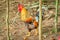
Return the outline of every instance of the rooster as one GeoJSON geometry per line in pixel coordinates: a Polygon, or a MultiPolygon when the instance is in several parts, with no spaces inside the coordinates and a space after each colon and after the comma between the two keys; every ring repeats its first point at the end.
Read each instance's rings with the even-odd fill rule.
{"type": "MultiPolygon", "coordinates": [[[[30,36],[32,30],[37,28],[38,26],[38,22],[36,21],[37,20],[32,18],[36,18],[31,16],[30,15],[28,11],[27,11],[25,7],[21,4],[19,4],[18,7],[18,11],[20,12],[21,20],[24,21],[29,31],[27,35],[28,36],[30,36]],[[30,26],[31,25],[33,26],[30,26]]],[[[37,36],[37,32],[38,32],[36,29],[36,34],[37,36]]],[[[26,38],[27,37],[23,38],[26,39],[26,38]]]]}

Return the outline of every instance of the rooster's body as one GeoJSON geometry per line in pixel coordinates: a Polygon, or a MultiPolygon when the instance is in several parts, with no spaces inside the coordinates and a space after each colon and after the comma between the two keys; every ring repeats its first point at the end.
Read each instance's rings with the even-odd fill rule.
{"type": "Polygon", "coordinates": [[[27,24],[27,29],[28,27],[29,32],[28,32],[30,36],[30,34],[31,30],[36,29],[38,27],[38,23],[35,18],[34,20],[33,17],[31,17],[29,13],[24,6],[20,5],[18,5],[18,7],[20,14],[21,18],[19,18],[27,24]],[[32,25],[32,26],[31,27],[31,25],[32,25]]]}

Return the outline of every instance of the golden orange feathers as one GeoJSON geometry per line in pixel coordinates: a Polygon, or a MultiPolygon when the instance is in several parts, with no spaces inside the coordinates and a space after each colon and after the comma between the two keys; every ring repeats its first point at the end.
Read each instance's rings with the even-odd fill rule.
{"type": "Polygon", "coordinates": [[[38,22],[34,21],[33,23],[35,27],[38,27],[38,22]]]}
{"type": "Polygon", "coordinates": [[[28,18],[27,17],[26,22],[32,22],[33,21],[32,17],[28,18]]]}

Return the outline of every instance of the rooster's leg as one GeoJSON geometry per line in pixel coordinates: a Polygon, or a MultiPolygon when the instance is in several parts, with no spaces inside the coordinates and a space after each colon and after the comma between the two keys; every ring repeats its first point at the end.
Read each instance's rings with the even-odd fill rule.
{"type": "Polygon", "coordinates": [[[28,32],[26,36],[30,36],[30,32],[28,32]]]}
{"type": "Polygon", "coordinates": [[[35,32],[35,37],[38,33],[38,29],[36,29],[35,32]]]}
{"type": "Polygon", "coordinates": [[[26,40],[28,36],[29,37],[30,36],[30,32],[28,32],[26,36],[25,38],[24,36],[24,40],[26,40]]]}

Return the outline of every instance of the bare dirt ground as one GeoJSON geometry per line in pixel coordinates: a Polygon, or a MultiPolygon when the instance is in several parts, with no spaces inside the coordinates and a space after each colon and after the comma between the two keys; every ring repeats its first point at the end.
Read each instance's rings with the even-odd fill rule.
{"type": "MultiPolygon", "coordinates": [[[[25,27],[25,23],[20,21],[20,17],[18,16],[16,19],[14,18],[18,15],[15,14],[18,12],[17,7],[18,3],[20,3],[20,0],[9,0],[9,29],[10,37],[11,40],[25,40],[22,38],[24,38],[28,31],[29,30],[25,27]],[[15,19],[15,23],[14,21],[13,23],[14,20],[12,19],[15,19]]],[[[8,9],[7,11],[8,8],[7,9],[8,6],[7,4],[8,2],[7,0],[0,0],[0,40],[7,40],[7,35],[8,37],[7,33],[7,29],[6,20],[6,14],[8,13],[8,9]]],[[[54,17],[48,19],[45,19],[43,22],[43,27],[42,31],[43,33],[47,31],[48,31],[47,35],[48,34],[48,37],[45,39],[43,40],[48,40],[51,36],[49,35],[52,35],[48,33],[52,32],[50,31],[52,28],[54,24],[54,17]]],[[[39,40],[38,34],[37,37],[36,35],[35,37],[33,33],[35,32],[30,33],[33,34],[31,36],[26,39],[29,40],[39,40]]],[[[60,17],[59,15],[58,17],[58,27],[60,27],[60,22],[59,19],[60,21],[60,17]]],[[[48,16],[47,17],[50,15],[48,14],[47,13],[48,16]]],[[[58,14],[60,15],[60,13],[58,14]]],[[[60,33],[59,32],[59,34],[60,34],[60,33]]],[[[54,34],[54,36],[55,36],[55,35],[54,34]]],[[[50,40],[51,40],[51,39],[50,38],[50,40]]]]}

